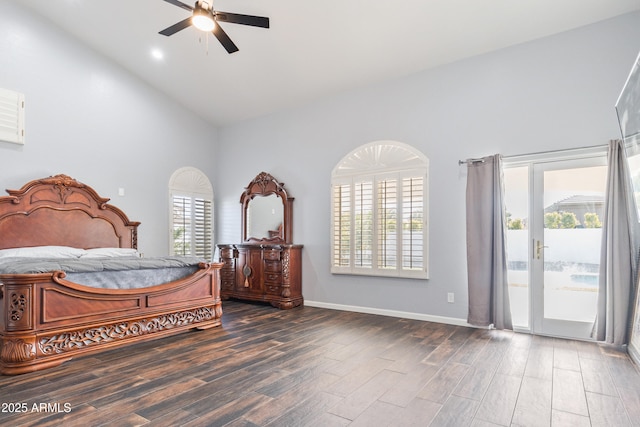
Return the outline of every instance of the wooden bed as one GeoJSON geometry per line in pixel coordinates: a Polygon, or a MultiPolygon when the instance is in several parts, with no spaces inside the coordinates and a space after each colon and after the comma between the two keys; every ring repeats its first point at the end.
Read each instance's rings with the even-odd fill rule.
{"type": "MultiPolygon", "coordinates": [[[[0,274],[0,374],[6,375],[26,373],[58,365],[74,357],[115,347],[120,345],[152,339],[195,328],[204,329],[220,325],[222,312],[219,290],[219,270],[222,264],[201,262],[197,267],[197,271],[187,277],[167,283],[139,289],[106,289],[94,288],[66,280],[67,273],[60,271],[32,274],[0,274]]],[[[121,210],[107,203],[109,199],[100,197],[92,188],[64,174],[28,182],[19,190],[7,190],[9,196],[0,196],[0,249],[57,245],[78,248],[137,248],[137,228],[140,223],[130,221],[121,210]]]]}

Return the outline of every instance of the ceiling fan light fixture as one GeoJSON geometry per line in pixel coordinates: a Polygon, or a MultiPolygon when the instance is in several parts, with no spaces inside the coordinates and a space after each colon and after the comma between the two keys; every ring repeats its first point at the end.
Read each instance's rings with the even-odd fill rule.
{"type": "Polygon", "coordinates": [[[222,27],[218,25],[218,21],[223,21],[226,23],[238,24],[255,27],[264,28],[269,28],[269,18],[267,17],[215,11],[212,6],[211,0],[197,0],[194,6],[190,6],[178,0],[163,0],[174,5],[191,12],[190,16],[170,26],[158,33],[165,36],[170,36],[191,26],[195,26],[199,30],[206,32],[211,32],[229,54],[237,52],[238,48],[225,32],[222,27]]]}
{"type": "Polygon", "coordinates": [[[215,21],[210,11],[200,8],[196,8],[193,15],[192,20],[192,24],[198,29],[205,32],[211,32],[215,27],[215,21]]]}

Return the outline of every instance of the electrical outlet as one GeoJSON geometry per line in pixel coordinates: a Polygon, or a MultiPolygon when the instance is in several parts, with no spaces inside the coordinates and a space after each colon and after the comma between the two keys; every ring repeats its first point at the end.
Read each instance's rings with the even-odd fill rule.
{"type": "Polygon", "coordinates": [[[455,298],[454,297],[454,293],[448,293],[447,296],[447,302],[450,303],[454,303],[455,298]]]}

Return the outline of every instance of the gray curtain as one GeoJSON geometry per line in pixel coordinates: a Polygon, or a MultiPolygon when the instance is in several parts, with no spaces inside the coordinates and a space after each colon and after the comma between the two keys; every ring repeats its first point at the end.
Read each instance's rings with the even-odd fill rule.
{"type": "Polygon", "coordinates": [[[502,162],[500,154],[467,162],[466,212],[467,242],[467,258],[469,302],[468,323],[477,326],[493,326],[498,329],[512,329],[512,325],[509,301],[506,258],[504,194],[502,172],[502,162]]]}
{"type": "Polygon", "coordinates": [[[623,142],[618,140],[609,142],[608,159],[608,173],[602,234],[602,241],[597,316],[594,332],[594,339],[618,345],[628,344],[629,320],[633,312],[632,305],[634,300],[638,250],[637,246],[638,228],[638,221],[630,175],[623,142]]]}

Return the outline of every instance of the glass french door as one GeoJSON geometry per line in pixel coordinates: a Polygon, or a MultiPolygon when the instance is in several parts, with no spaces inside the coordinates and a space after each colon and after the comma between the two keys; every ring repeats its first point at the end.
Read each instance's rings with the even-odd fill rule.
{"type": "Polygon", "coordinates": [[[505,198],[507,213],[507,248],[509,289],[514,327],[545,335],[589,340],[596,314],[599,266],[606,179],[606,157],[604,152],[593,156],[583,158],[532,162],[505,168],[505,198]]]}

